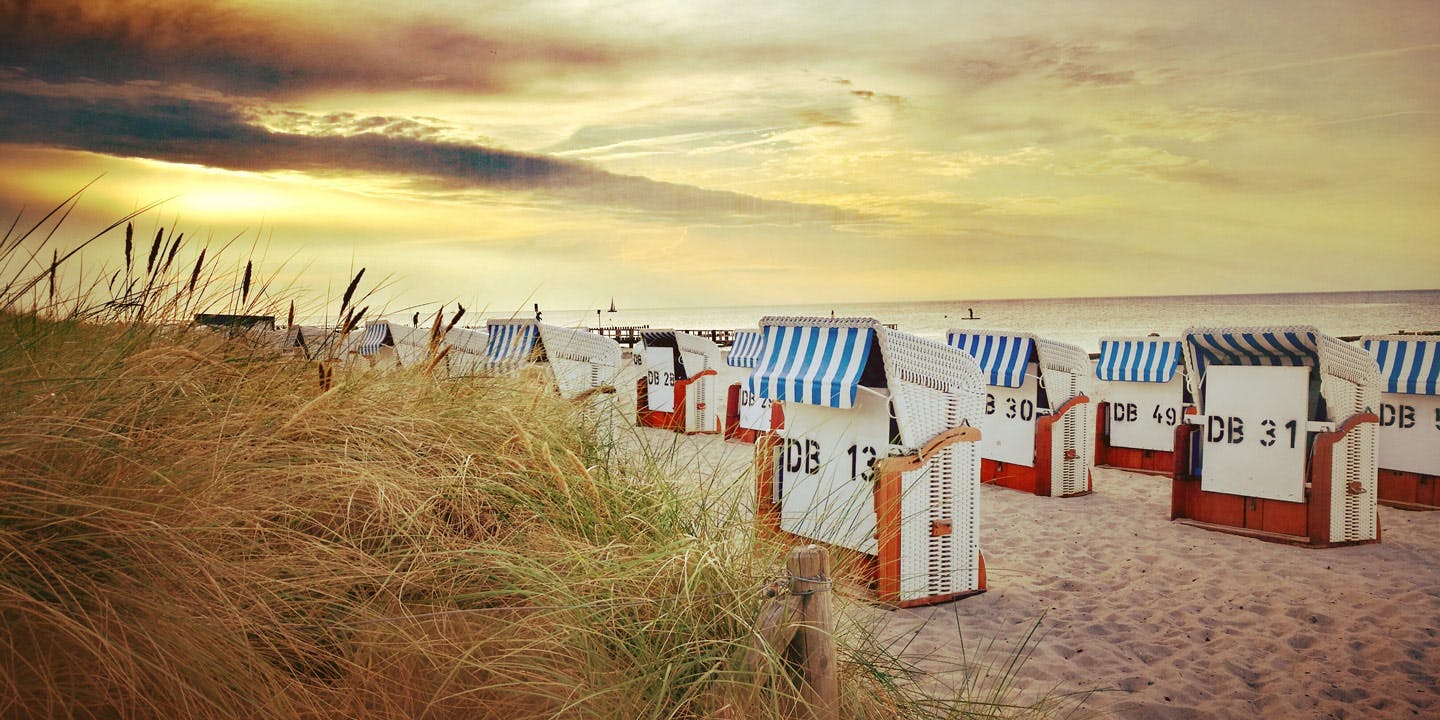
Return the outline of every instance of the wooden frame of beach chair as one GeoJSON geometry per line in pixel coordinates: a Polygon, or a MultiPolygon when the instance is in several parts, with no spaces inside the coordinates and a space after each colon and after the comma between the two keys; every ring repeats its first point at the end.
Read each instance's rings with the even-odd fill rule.
{"type": "Polygon", "coordinates": [[[1095,465],[1169,477],[1174,471],[1174,428],[1182,422],[1187,409],[1180,338],[1145,337],[1102,337],[1094,376],[1103,383],[1098,392],[1095,431],[1095,465]]]}
{"type": "Polygon", "coordinates": [[[1377,454],[1380,375],[1374,361],[1364,350],[1323,334],[1312,326],[1239,328],[1188,328],[1183,337],[1188,380],[1199,411],[1176,429],[1171,519],[1198,527],[1310,547],[1323,547],[1379,541],[1377,454]]]}
{"type": "Polygon", "coordinates": [[[1086,405],[1090,401],[1083,384],[1090,374],[1089,357],[1081,348],[1024,333],[996,330],[954,329],[947,331],[947,344],[975,357],[987,379],[986,414],[980,425],[986,439],[982,443],[982,481],[1042,496],[1071,497],[1087,494],[1094,488],[1091,471],[1094,446],[1094,415],[1086,405]]]}
{"type": "Polygon", "coordinates": [[[722,431],[723,409],[718,402],[718,369],[722,366],[720,349],[712,340],[672,330],[641,330],[641,342],[637,346],[636,359],[646,372],[637,382],[637,423],[643,426],[667,429],[687,434],[718,433],[722,431]]]}
{"type": "Polygon", "coordinates": [[[1361,338],[1362,345],[1377,362],[1382,380],[1379,409],[1378,503],[1409,510],[1440,510],[1440,335],[1394,335],[1361,338]]]}
{"type": "Polygon", "coordinates": [[[979,547],[979,430],[973,426],[984,411],[984,378],[972,357],[942,344],[889,329],[870,318],[765,318],[761,323],[766,349],[746,385],[753,394],[785,406],[785,426],[757,439],[755,461],[758,523],[769,532],[827,544],[844,563],[867,576],[881,602],[904,607],[940,603],[986,590],[984,559],[979,547]]]}
{"type": "Polygon", "coordinates": [[[547,367],[560,396],[566,399],[591,396],[598,390],[614,394],[614,384],[621,368],[621,352],[618,343],[611,339],[583,330],[550,325],[530,319],[492,319],[487,321],[485,359],[488,373],[514,372],[527,366],[539,365],[547,367]]]}
{"type": "Polygon", "coordinates": [[[745,388],[745,383],[763,352],[763,334],[757,330],[735,330],[732,344],[725,357],[720,384],[726,393],[726,411],[724,425],[724,439],[753,444],[759,436],[783,425],[783,412],[780,405],[763,398],[757,398],[745,388]]]}

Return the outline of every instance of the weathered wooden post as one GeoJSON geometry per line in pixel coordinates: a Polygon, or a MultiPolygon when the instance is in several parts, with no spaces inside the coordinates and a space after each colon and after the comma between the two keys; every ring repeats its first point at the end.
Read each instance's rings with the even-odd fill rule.
{"type": "Polygon", "coordinates": [[[802,716],[822,720],[838,719],[839,699],[836,654],[833,631],[830,557],[825,548],[813,544],[793,549],[788,556],[786,565],[791,581],[791,593],[800,599],[799,628],[794,641],[800,658],[801,678],[802,716]]]}

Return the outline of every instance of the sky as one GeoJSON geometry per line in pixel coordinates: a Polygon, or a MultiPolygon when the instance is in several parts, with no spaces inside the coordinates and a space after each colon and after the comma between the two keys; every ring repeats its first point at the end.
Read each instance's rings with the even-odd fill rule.
{"type": "MultiPolygon", "coordinates": [[[[480,308],[647,307],[1436,288],[1440,257],[1440,4],[1432,0],[1214,0],[973,0],[788,2],[741,0],[334,2],[327,0],[0,0],[0,213],[33,218],[93,179],[65,226],[83,237],[140,206],[162,203],[138,221],[247,244],[264,270],[315,296],[334,298],[362,265],[392,308],[459,301],[480,308]]],[[[91,267],[122,261],[117,234],[89,248],[91,267]]]]}

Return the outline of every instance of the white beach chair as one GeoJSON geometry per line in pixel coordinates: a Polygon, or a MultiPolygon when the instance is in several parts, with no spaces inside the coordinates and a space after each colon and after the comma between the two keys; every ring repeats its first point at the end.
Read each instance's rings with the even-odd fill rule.
{"type": "Polygon", "coordinates": [[[637,400],[637,422],[644,426],[670,429],[688,434],[720,432],[723,408],[719,404],[719,386],[718,369],[722,366],[720,348],[709,339],[671,330],[646,330],[641,332],[641,342],[636,349],[636,358],[646,373],[636,391],[643,387],[643,401],[637,400]]]}
{"type": "Polygon", "coordinates": [[[869,318],[766,318],[761,323],[765,349],[746,385],[750,393],[784,406],[785,426],[756,442],[757,515],[763,528],[830,545],[871,574],[880,601],[906,606],[936,603],[985,590],[986,581],[979,541],[979,433],[975,426],[984,413],[984,379],[971,357],[945,345],[893,330],[869,318]]]}
{"type": "Polygon", "coordinates": [[[1097,393],[1100,399],[1096,413],[1096,465],[1170,476],[1174,471],[1174,435],[1186,410],[1182,342],[1177,338],[1151,337],[1102,337],[1095,372],[1101,386],[1097,393]]]}
{"type": "Polygon", "coordinates": [[[725,439],[753,443],[759,435],[780,427],[783,422],[783,415],[778,404],[773,404],[770,400],[756,397],[746,389],[745,382],[762,355],[764,347],[764,336],[759,330],[736,330],[733,334],[733,344],[725,356],[725,363],[721,371],[720,386],[726,394],[726,408],[724,428],[725,439]]]}
{"type": "Polygon", "coordinates": [[[1094,414],[1084,405],[1090,401],[1083,384],[1090,374],[1089,357],[1081,348],[1024,333],[991,330],[953,329],[947,332],[947,343],[974,356],[986,376],[988,387],[986,413],[981,426],[984,436],[982,446],[982,481],[1043,496],[1068,497],[1083,495],[1093,490],[1091,471],[1094,445],[1094,414]]]}
{"type": "Polygon", "coordinates": [[[1366,337],[1360,341],[1377,363],[1382,380],[1379,410],[1378,494],[1380,503],[1405,509],[1420,510],[1440,510],[1440,335],[1398,335],[1366,337]]]}
{"type": "Polygon", "coordinates": [[[1188,380],[1199,409],[1176,433],[1177,472],[1172,484],[1172,518],[1205,528],[1312,547],[1374,542],[1380,540],[1377,510],[1377,441],[1380,376],[1374,360],[1365,351],[1319,332],[1314,326],[1238,328],[1190,328],[1183,334],[1188,380]]]}

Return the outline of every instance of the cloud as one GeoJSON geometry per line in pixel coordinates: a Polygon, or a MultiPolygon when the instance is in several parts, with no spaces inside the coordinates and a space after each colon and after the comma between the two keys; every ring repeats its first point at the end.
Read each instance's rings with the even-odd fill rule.
{"type": "Polygon", "coordinates": [[[315,18],[242,11],[213,2],[158,3],[135,0],[0,0],[0,66],[21,67],[36,77],[55,83],[86,79],[107,83],[147,80],[207,87],[227,93],[271,96],[318,90],[410,90],[428,88],[489,93],[505,90],[512,73],[534,73],[537,67],[566,72],[611,65],[616,58],[597,43],[578,43],[535,36],[485,35],[434,20],[386,19],[359,12],[315,18]]]}
{"type": "MultiPolygon", "coordinates": [[[[476,189],[540,194],[548,198],[672,219],[680,218],[725,224],[742,223],[848,222],[859,219],[855,214],[828,206],[787,202],[608,172],[592,165],[550,156],[512,151],[433,137],[420,122],[418,132],[403,119],[362,117],[345,114],[319,117],[309,126],[330,128],[326,133],[283,132],[258,124],[253,113],[223,100],[198,99],[155,92],[132,92],[125,98],[106,85],[93,97],[85,97],[81,88],[50,88],[50,93],[24,92],[0,83],[0,137],[9,142],[254,172],[299,171],[314,174],[368,173],[420,178],[439,189],[476,189]]],[[[305,127],[290,113],[291,128],[305,127]]]]}
{"type": "Polygon", "coordinates": [[[1068,86],[1113,86],[1138,84],[1140,80],[1135,69],[1114,66],[1112,58],[1116,53],[1091,44],[1069,43],[1036,36],[994,37],[979,41],[940,44],[926,49],[911,69],[924,74],[937,75],[964,88],[977,89],[1021,78],[1042,78],[1068,86]]]}

